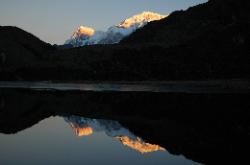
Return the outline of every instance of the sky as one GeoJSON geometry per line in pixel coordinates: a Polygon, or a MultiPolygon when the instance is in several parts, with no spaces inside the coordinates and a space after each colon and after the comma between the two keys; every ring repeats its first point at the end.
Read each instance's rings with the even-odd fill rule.
{"type": "Polygon", "coordinates": [[[105,30],[110,26],[119,24],[122,20],[144,11],[150,11],[162,14],[169,14],[176,10],[186,9],[197,4],[206,2],[208,0],[0,0],[0,26],[16,26],[25,30],[35,35],[44,41],[53,44],[63,44],[67,38],[69,39],[75,29],[81,25],[91,27],[97,30],[105,30]]]}

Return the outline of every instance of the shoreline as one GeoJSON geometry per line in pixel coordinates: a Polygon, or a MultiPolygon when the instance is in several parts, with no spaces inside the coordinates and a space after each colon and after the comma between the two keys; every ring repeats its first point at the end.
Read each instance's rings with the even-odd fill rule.
{"type": "Polygon", "coordinates": [[[82,91],[105,92],[145,92],[168,93],[250,93],[250,80],[209,80],[207,81],[139,81],[93,81],[71,82],[64,82],[42,81],[36,81],[38,82],[30,81],[0,81],[0,88],[7,89],[19,89],[42,90],[70,91],[82,91]]]}

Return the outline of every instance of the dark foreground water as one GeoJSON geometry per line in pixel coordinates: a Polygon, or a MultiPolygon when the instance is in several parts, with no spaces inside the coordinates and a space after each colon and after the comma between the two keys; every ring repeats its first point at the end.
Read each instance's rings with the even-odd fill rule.
{"type": "Polygon", "coordinates": [[[118,122],[106,120],[100,120],[83,118],[83,117],[72,116],[70,117],[51,117],[42,121],[28,129],[22,131],[16,134],[10,135],[0,134],[0,144],[1,148],[0,153],[0,164],[4,165],[15,164],[35,165],[56,164],[91,164],[95,165],[102,164],[115,164],[123,165],[134,164],[143,165],[168,164],[172,165],[177,164],[185,164],[189,165],[198,164],[181,156],[170,155],[166,149],[156,144],[145,143],[141,138],[132,133],[127,129],[121,126],[118,122]]]}
{"type": "Polygon", "coordinates": [[[62,164],[83,164],[94,165],[101,164],[118,165],[126,165],[131,164],[135,165],[188,164],[240,164],[248,162],[248,154],[250,134],[250,95],[248,83],[239,81],[227,82],[216,81],[218,82],[198,82],[138,83],[122,83],[102,84],[98,83],[72,84],[53,84],[46,82],[33,83],[29,82],[0,82],[0,165],[11,165],[22,164],[27,165],[62,164]]]}

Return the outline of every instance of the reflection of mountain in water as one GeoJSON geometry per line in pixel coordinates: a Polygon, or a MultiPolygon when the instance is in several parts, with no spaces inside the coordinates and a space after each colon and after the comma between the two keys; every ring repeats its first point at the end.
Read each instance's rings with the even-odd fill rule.
{"type": "Polygon", "coordinates": [[[119,140],[123,145],[133,149],[143,154],[158,151],[166,151],[164,148],[158,145],[147,143],[145,142],[140,138],[135,135],[127,129],[122,126],[119,122],[109,120],[93,119],[86,118],[77,116],[72,116],[68,117],[65,117],[65,121],[69,123],[70,125],[74,130],[77,136],[81,137],[82,136],[88,136],[92,134],[94,132],[105,132],[106,136],[112,137],[119,140]]]}
{"type": "MultiPolygon", "coordinates": [[[[231,163],[238,164],[243,164],[243,160],[249,162],[246,155],[249,147],[250,131],[250,110],[249,93],[210,93],[206,94],[168,93],[136,92],[76,92],[69,91],[65,92],[59,91],[38,91],[19,89],[0,89],[0,133],[11,134],[19,132],[26,129],[51,116],[64,115],[77,115],[89,118],[100,118],[117,121],[123,126],[147,142],[154,144],[158,144],[168,150],[168,152],[174,155],[182,155],[197,162],[208,164],[225,164],[225,160],[231,163]]],[[[82,132],[81,135],[96,130],[91,127],[82,132]]]]}
{"type": "Polygon", "coordinates": [[[135,140],[129,138],[131,137],[125,136],[121,136],[116,138],[119,139],[123,145],[131,148],[138,151],[143,154],[146,153],[148,153],[158,151],[166,151],[166,149],[158,145],[147,143],[145,143],[142,139],[138,138],[135,140]]]}

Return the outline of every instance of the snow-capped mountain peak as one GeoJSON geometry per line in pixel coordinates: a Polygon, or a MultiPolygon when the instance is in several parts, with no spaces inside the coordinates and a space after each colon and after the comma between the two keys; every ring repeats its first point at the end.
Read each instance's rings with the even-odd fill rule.
{"type": "Polygon", "coordinates": [[[72,38],[76,38],[81,36],[84,35],[89,37],[93,35],[95,32],[95,30],[89,27],[81,26],[78,28],[77,29],[74,33],[73,32],[72,38]]]}
{"type": "Polygon", "coordinates": [[[86,42],[95,34],[95,30],[89,27],[83,26],[81,26],[77,28],[74,32],[70,39],[68,39],[65,43],[65,44],[69,44],[73,46],[73,47],[77,47],[85,45],[91,45],[86,42]]]}
{"type": "Polygon", "coordinates": [[[143,12],[139,14],[133,16],[127,19],[126,19],[119,24],[118,27],[124,28],[128,28],[135,25],[139,24],[143,24],[153,21],[159,20],[164,18],[168,16],[166,15],[161,15],[157,13],[146,11],[147,12],[143,12]]]}
{"type": "Polygon", "coordinates": [[[109,27],[107,31],[96,31],[93,29],[89,27],[81,26],[74,32],[70,39],[65,42],[65,44],[69,44],[73,46],[73,47],[77,47],[86,45],[103,44],[113,44],[118,43],[125,37],[129,35],[138,29],[141,28],[147,24],[148,22],[155,21],[162,19],[167,17],[167,15],[161,15],[156,13],[150,12],[143,12],[141,13],[133,16],[127,19],[126,19],[117,25],[109,27]]]}

